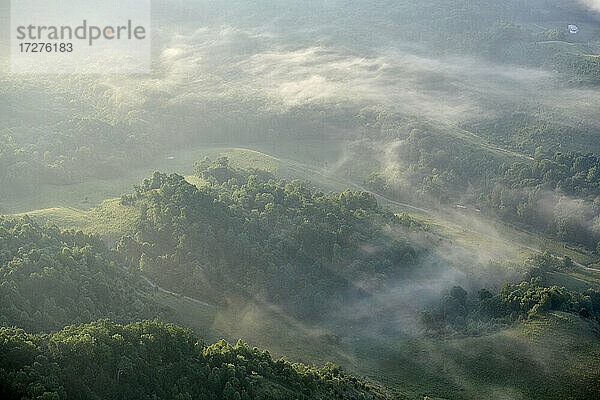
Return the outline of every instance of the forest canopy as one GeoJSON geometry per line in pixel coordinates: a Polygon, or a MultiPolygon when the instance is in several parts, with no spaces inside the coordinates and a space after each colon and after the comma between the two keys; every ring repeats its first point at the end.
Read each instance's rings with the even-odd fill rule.
{"type": "Polygon", "coordinates": [[[203,181],[195,187],[179,174],[168,175],[156,172],[131,194],[122,196],[121,203],[141,209],[141,216],[135,236],[122,237],[117,246],[117,252],[129,263],[165,286],[194,297],[223,301],[237,293],[245,297],[263,296],[268,300],[284,306],[295,315],[310,317],[324,316],[323,304],[328,302],[332,311],[348,297],[360,298],[368,295],[353,284],[356,280],[376,274],[394,276],[415,266],[422,250],[410,244],[407,238],[410,229],[421,230],[422,226],[406,215],[397,215],[380,207],[373,195],[366,192],[323,193],[300,181],[277,180],[265,171],[244,170],[230,166],[226,157],[213,162],[206,160],[196,164],[196,174],[203,181]]]}
{"type": "Polygon", "coordinates": [[[33,332],[58,330],[69,324],[89,322],[101,318],[110,317],[118,321],[128,322],[159,315],[163,310],[145,294],[144,285],[137,272],[129,270],[106,246],[100,237],[85,234],[80,231],[62,230],[54,226],[41,227],[29,218],[13,219],[0,216],[0,326],[18,326],[33,332]]]}
{"type": "Polygon", "coordinates": [[[83,398],[126,399],[159,399],[256,400],[385,399],[376,388],[344,372],[339,366],[328,364],[320,369],[281,360],[274,361],[268,351],[261,351],[240,341],[234,347],[224,341],[207,346],[194,337],[191,331],[169,324],[153,321],[144,321],[128,325],[120,325],[108,320],[101,320],[90,324],[69,326],[55,333],[32,335],[18,328],[0,328],[0,395],[3,399],[48,400],[83,398]]]}

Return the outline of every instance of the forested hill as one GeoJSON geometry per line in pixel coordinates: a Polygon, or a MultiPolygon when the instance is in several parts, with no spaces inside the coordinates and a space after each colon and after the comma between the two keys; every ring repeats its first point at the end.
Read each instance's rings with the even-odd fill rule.
{"type": "Polygon", "coordinates": [[[5,399],[165,399],[247,400],[320,399],[384,399],[374,388],[344,373],[341,368],[329,363],[319,370],[299,364],[291,364],[283,360],[274,361],[268,352],[250,348],[240,342],[234,347],[222,341],[207,347],[197,341],[190,331],[155,321],[146,321],[124,326],[105,320],[89,324],[69,327],[50,335],[32,335],[16,328],[0,328],[0,398],[5,399]]]}
{"type": "Polygon", "coordinates": [[[504,219],[527,225],[537,230],[551,234],[562,240],[581,245],[594,250],[599,249],[600,233],[600,160],[595,155],[576,152],[548,154],[539,151],[533,163],[515,163],[508,168],[503,175],[496,179],[490,191],[482,196],[482,206],[490,207],[492,211],[498,214],[504,219]]]}
{"type": "Polygon", "coordinates": [[[454,145],[447,139],[439,145],[437,137],[422,133],[412,133],[406,141],[405,149],[398,153],[400,158],[407,161],[406,167],[386,174],[372,174],[365,184],[374,191],[402,201],[425,202],[434,208],[440,204],[468,204],[502,220],[518,224],[532,230],[549,234],[561,240],[596,250],[600,241],[600,159],[596,154],[572,151],[568,152],[550,152],[539,146],[531,160],[509,160],[490,156],[485,153],[476,151],[471,147],[454,145]],[[429,154],[426,158],[418,155],[429,154]]]}
{"type": "MultiPolygon", "coordinates": [[[[344,373],[339,367],[329,364],[320,369],[273,359],[269,354],[240,343],[233,347],[222,341],[206,348],[187,330],[155,320],[122,325],[110,320],[130,322],[157,316],[164,317],[168,311],[154,302],[137,270],[129,268],[113,250],[109,250],[100,237],[50,226],[39,226],[29,218],[15,219],[0,216],[0,399],[118,398],[211,399],[243,400],[248,399],[370,399],[385,398],[372,387],[344,373]],[[99,318],[111,318],[79,326],[71,325],[93,321],[99,318]]],[[[246,207],[235,208],[236,202],[220,200],[227,185],[221,187],[214,177],[202,191],[188,184],[181,177],[156,174],[134,203],[146,211],[140,227],[150,223],[149,215],[166,218],[139,230],[138,237],[155,238],[155,242],[142,241],[140,261],[144,272],[158,272],[147,268],[149,250],[170,244],[160,239],[176,239],[172,254],[167,252],[163,258],[173,260],[179,257],[186,269],[203,253],[188,254],[192,249],[213,250],[221,257],[232,252],[242,260],[235,264],[226,264],[231,258],[219,259],[221,281],[209,282],[216,288],[223,288],[231,282],[238,288],[241,282],[233,273],[242,274],[244,260],[255,260],[251,267],[258,268],[260,245],[275,255],[277,241],[260,236],[258,246],[250,246],[248,238],[253,228],[261,235],[267,225],[253,225],[246,207]],[[152,214],[165,204],[164,213],[152,214]],[[239,241],[221,242],[239,236],[239,241]],[[193,199],[202,201],[194,207],[193,199]],[[194,239],[193,245],[185,238],[194,239]]],[[[287,191],[297,190],[299,199],[339,203],[340,218],[348,224],[346,236],[358,235],[347,243],[374,236],[374,225],[358,229],[358,225],[367,221],[387,221],[389,226],[401,225],[403,220],[379,209],[373,199],[365,195],[349,194],[331,197],[302,189],[300,184],[292,184],[287,191]]],[[[198,271],[189,276],[181,275],[188,270],[164,270],[165,280],[188,280],[200,288],[204,287],[198,271]]],[[[132,244],[138,242],[124,237],[119,244],[120,253],[130,262],[132,244]]],[[[302,214],[302,206],[289,213],[315,225],[321,216],[310,219],[302,214]]],[[[343,252],[349,245],[342,241],[342,246],[327,255],[343,259],[343,252]]],[[[259,179],[254,175],[237,170],[247,183],[259,179]]],[[[318,254],[325,251],[307,243],[304,251],[318,254]]],[[[330,235],[334,225],[339,232],[343,225],[335,225],[330,221],[324,235],[330,235]]],[[[332,278],[326,284],[337,290],[338,281],[332,278]]],[[[273,187],[286,193],[285,186],[272,182],[273,187]]],[[[302,237],[292,231],[290,241],[302,237]]],[[[283,223],[283,215],[270,221],[283,223]]],[[[303,280],[301,274],[289,278],[303,280]]],[[[304,213],[313,206],[306,204],[304,213]]],[[[266,278],[266,272],[256,272],[266,278]]]]}
{"type": "Polygon", "coordinates": [[[406,215],[398,216],[381,208],[371,194],[364,192],[322,193],[298,181],[277,181],[267,172],[242,170],[231,167],[224,157],[213,163],[207,161],[196,163],[196,173],[201,181],[197,187],[181,176],[156,173],[135,189],[133,194],[122,196],[122,204],[141,208],[141,217],[135,237],[123,237],[116,248],[124,260],[137,267],[167,288],[196,297],[219,301],[238,296],[245,298],[260,297],[283,306],[295,316],[323,316],[325,303],[331,311],[348,298],[359,299],[369,294],[355,286],[355,282],[377,276],[384,277],[396,276],[417,264],[420,250],[409,244],[407,228],[419,228],[418,224],[406,215]]]}
{"type": "Polygon", "coordinates": [[[107,248],[99,236],[90,236],[81,232],[60,230],[56,227],[40,227],[28,218],[11,219],[0,216],[0,326],[17,326],[36,332],[62,329],[67,324],[87,322],[100,318],[110,317],[120,321],[132,321],[159,315],[161,311],[144,293],[138,272],[127,270],[107,248]]]}

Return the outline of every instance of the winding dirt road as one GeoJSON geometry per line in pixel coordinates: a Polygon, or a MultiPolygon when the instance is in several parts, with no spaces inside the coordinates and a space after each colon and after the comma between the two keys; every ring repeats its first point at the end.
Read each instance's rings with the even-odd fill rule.
{"type": "Polygon", "coordinates": [[[160,286],[144,274],[140,273],[140,275],[151,287],[155,288],[159,291],[176,297],[180,297],[185,299],[207,307],[217,307],[216,305],[210,304],[194,298],[178,293],[165,289],[160,286]]]}

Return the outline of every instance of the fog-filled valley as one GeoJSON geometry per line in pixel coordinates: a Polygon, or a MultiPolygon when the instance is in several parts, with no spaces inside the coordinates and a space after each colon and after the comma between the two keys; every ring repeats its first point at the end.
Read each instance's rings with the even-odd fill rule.
{"type": "Polygon", "coordinates": [[[150,74],[21,74],[0,72],[0,397],[13,399],[111,398],[228,399],[586,399],[600,396],[600,76],[600,4],[594,0],[424,1],[219,1],[170,0],[152,3],[152,61],[150,74]]]}

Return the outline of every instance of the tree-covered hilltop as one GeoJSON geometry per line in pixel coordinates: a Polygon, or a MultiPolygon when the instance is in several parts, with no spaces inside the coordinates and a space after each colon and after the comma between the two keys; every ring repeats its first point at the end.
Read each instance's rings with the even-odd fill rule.
{"type": "Polygon", "coordinates": [[[130,321],[156,316],[161,310],[144,295],[139,274],[128,270],[107,248],[99,236],[91,236],[78,231],[65,231],[53,226],[41,227],[28,218],[12,219],[0,216],[0,326],[18,326],[34,332],[62,329],[67,324],[88,322],[101,318],[110,317],[120,321],[130,321]]]}
{"type": "Polygon", "coordinates": [[[202,399],[211,400],[288,399],[301,400],[384,399],[377,389],[343,372],[340,367],[330,364],[319,369],[300,364],[292,364],[282,359],[274,361],[268,352],[250,348],[240,341],[234,347],[223,341],[207,347],[198,341],[189,330],[156,321],[145,321],[122,326],[106,319],[88,324],[68,327],[53,334],[32,335],[16,328],[0,328],[0,398],[5,399],[41,399],[45,400],[90,398],[107,399],[202,399]]]}
{"type": "Polygon", "coordinates": [[[510,166],[503,175],[497,179],[494,187],[484,198],[488,206],[505,219],[527,224],[541,231],[553,234],[562,240],[582,245],[595,250],[600,240],[600,159],[591,153],[586,154],[574,152],[547,155],[540,151],[532,163],[516,163],[510,166]]]}
{"type": "Polygon", "coordinates": [[[554,236],[560,240],[580,245],[595,251],[600,241],[600,158],[592,153],[572,152],[545,152],[540,146],[531,160],[510,162],[497,156],[487,156],[483,153],[467,154],[471,147],[453,145],[446,139],[440,146],[436,137],[420,132],[412,132],[398,155],[407,165],[402,171],[391,171],[388,175],[373,173],[365,184],[378,193],[402,200],[427,202],[435,206],[457,202],[469,204],[503,220],[554,236]]]}
{"type": "Polygon", "coordinates": [[[406,238],[409,227],[419,228],[419,224],[406,215],[398,216],[381,208],[372,194],[364,192],[322,193],[298,181],[279,181],[266,172],[241,170],[230,166],[225,157],[214,163],[207,161],[197,163],[196,170],[201,182],[198,187],[188,183],[183,176],[155,173],[131,194],[122,196],[122,203],[141,208],[142,214],[135,237],[122,237],[116,248],[125,260],[134,265],[166,287],[201,298],[211,298],[216,301],[232,295],[244,298],[257,296],[284,306],[295,315],[310,316],[323,315],[325,303],[332,309],[351,296],[356,299],[366,295],[354,282],[377,276],[394,276],[412,267],[417,261],[420,250],[412,247],[406,238]]]}
{"type": "Polygon", "coordinates": [[[430,333],[450,333],[459,332],[467,334],[477,334],[523,319],[534,318],[541,313],[552,311],[559,311],[576,314],[597,324],[600,323],[600,291],[596,289],[574,290],[548,284],[547,277],[548,273],[573,267],[571,259],[560,260],[547,253],[527,258],[524,263],[528,270],[527,279],[519,283],[505,283],[497,293],[485,288],[470,296],[461,286],[454,286],[441,296],[439,303],[421,312],[420,319],[423,328],[430,333]]]}

